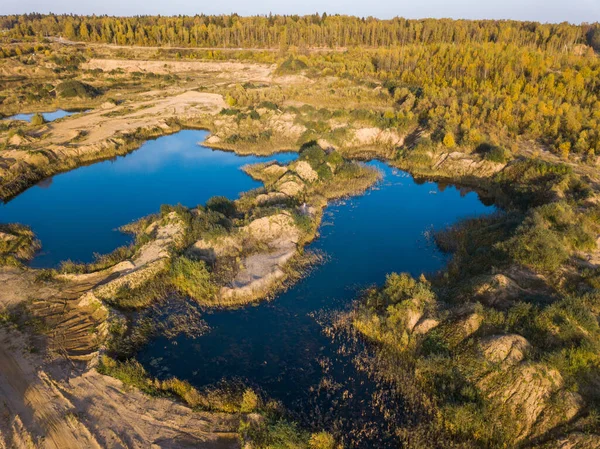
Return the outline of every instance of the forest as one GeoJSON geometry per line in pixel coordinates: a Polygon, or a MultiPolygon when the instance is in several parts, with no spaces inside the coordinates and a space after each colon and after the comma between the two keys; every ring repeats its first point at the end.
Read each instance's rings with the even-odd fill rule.
{"type": "MultiPolygon", "coordinates": [[[[238,48],[272,50],[246,53],[237,56],[262,62],[279,62],[288,58],[299,67],[308,68],[313,76],[334,75],[362,82],[370,80],[383,84],[395,101],[393,109],[384,111],[387,126],[409,129],[418,126],[430,133],[433,141],[444,142],[449,147],[459,146],[473,148],[486,142],[511,148],[520,141],[533,142],[566,160],[573,156],[578,160],[593,162],[600,151],[600,63],[594,50],[600,50],[600,24],[542,24],[525,22],[497,21],[376,19],[326,15],[296,16],[263,16],[127,17],[109,17],[31,14],[0,17],[0,29],[4,30],[5,42],[15,39],[24,40],[58,36],[77,41],[146,46],[181,46],[177,58],[204,59],[226,59],[230,57],[222,52],[202,49],[238,48]],[[313,51],[320,48],[328,48],[333,51],[313,51]]],[[[2,46],[0,57],[10,57],[35,50],[2,46]]]]}
{"type": "Polygon", "coordinates": [[[21,38],[32,36],[61,36],[68,39],[90,42],[99,42],[123,45],[252,48],[275,48],[281,45],[291,45],[301,47],[342,47],[363,46],[374,47],[416,44],[438,44],[442,43],[465,44],[501,43],[535,47],[555,52],[571,50],[576,44],[586,44],[600,50],[600,30],[598,24],[571,25],[567,23],[557,24],[543,24],[532,22],[500,21],[483,20],[479,21],[457,20],[410,20],[399,18],[384,20],[336,15],[329,16],[324,13],[305,16],[287,16],[277,15],[242,17],[236,14],[217,16],[170,17],[150,16],[124,17],[27,14],[27,15],[0,17],[0,30],[5,30],[10,37],[21,38]]]}

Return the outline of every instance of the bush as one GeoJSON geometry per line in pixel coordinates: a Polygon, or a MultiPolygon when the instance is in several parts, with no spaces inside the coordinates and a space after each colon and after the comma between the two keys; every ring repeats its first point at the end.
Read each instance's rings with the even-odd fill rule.
{"type": "Polygon", "coordinates": [[[220,111],[220,115],[230,116],[234,116],[238,115],[241,111],[239,109],[231,108],[224,108],[220,111]]]}
{"type": "Polygon", "coordinates": [[[44,124],[46,121],[44,117],[41,113],[38,113],[34,114],[31,120],[31,124],[35,126],[39,126],[44,124]]]}
{"type": "Polygon", "coordinates": [[[175,378],[171,378],[160,383],[161,390],[170,392],[181,398],[189,407],[197,407],[205,404],[205,401],[201,394],[188,382],[175,378]]]}
{"type": "Polygon", "coordinates": [[[235,216],[236,210],[235,203],[227,198],[223,196],[216,196],[209,199],[206,204],[206,209],[223,214],[225,216],[230,218],[235,216]]]}
{"type": "Polygon", "coordinates": [[[240,413],[250,413],[255,411],[259,408],[260,402],[259,396],[251,389],[249,388],[243,392],[240,408],[240,413]]]}
{"type": "Polygon", "coordinates": [[[259,102],[258,108],[262,108],[270,110],[276,111],[279,109],[278,105],[270,101],[264,101],[260,103],[259,102]]]}
{"type": "Polygon", "coordinates": [[[318,175],[320,180],[325,181],[330,180],[333,178],[333,174],[331,170],[328,165],[324,164],[320,166],[319,166],[316,171],[318,175]]]}
{"type": "Polygon", "coordinates": [[[277,73],[280,74],[292,74],[304,70],[308,68],[307,64],[303,61],[294,57],[290,57],[278,66],[277,73]]]}
{"type": "Polygon", "coordinates": [[[569,254],[559,235],[554,231],[541,227],[534,227],[521,232],[509,240],[504,246],[512,258],[519,263],[532,268],[544,271],[551,271],[555,270],[568,260],[569,254]]]}
{"type": "Polygon", "coordinates": [[[335,449],[335,441],[332,435],[326,432],[319,432],[311,435],[309,442],[310,449],[335,449]]]}
{"type": "Polygon", "coordinates": [[[541,206],[533,210],[518,228],[515,236],[502,245],[512,258],[522,264],[535,269],[549,271],[559,268],[569,257],[574,250],[593,250],[596,246],[597,226],[590,217],[575,210],[567,202],[556,202],[541,206]]]}
{"type": "Polygon", "coordinates": [[[193,260],[183,256],[175,260],[171,269],[171,280],[174,286],[181,293],[197,300],[206,301],[212,300],[217,290],[211,279],[211,276],[206,266],[205,262],[193,260]]]}
{"type": "Polygon", "coordinates": [[[300,153],[299,160],[305,161],[309,163],[313,169],[317,170],[326,160],[326,153],[320,146],[313,142],[309,142],[301,147],[300,153]]]}
{"type": "Polygon", "coordinates": [[[143,366],[136,360],[128,360],[124,362],[119,362],[107,356],[103,356],[101,359],[97,369],[99,373],[110,376],[122,381],[126,385],[136,387],[148,393],[155,393],[148,379],[147,373],[143,366]]]}
{"type": "Polygon", "coordinates": [[[332,165],[335,169],[340,166],[344,163],[344,159],[337,151],[333,151],[327,155],[326,159],[327,163],[332,165]]]}
{"type": "Polygon", "coordinates": [[[508,151],[501,147],[489,144],[482,144],[477,147],[476,151],[483,155],[484,160],[499,163],[506,163],[510,157],[510,153],[508,151]]]}
{"type": "Polygon", "coordinates": [[[61,97],[66,98],[80,97],[81,98],[92,98],[97,96],[101,93],[97,89],[92,86],[82,82],[75,80],[69,80],[63,82],[56,87],[57,94],[61,97]]]}

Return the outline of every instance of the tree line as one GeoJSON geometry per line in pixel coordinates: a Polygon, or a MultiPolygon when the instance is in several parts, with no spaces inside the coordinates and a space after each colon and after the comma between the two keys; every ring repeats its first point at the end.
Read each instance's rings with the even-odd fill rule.
{"type": "Polygon", "coordinates": [[[145,16],[127,17],[28,14],[22,15],[0,16],[0,29],[13,38],[24,38],[32,36],[60,36],[73,40],[114,44],[152,46],[274,48],[281,46],[314,47],[390,46],[397,45],[451,43],[455,44],[476,43],[503,43],[521,46],[532,46],[553,51],[569,51],[576,45],[587,44],[600,51],[600,26],[596,24],[571,25],[567,23],[555,24],[542,24],[534,22],[434,19],[412,20],[400,18],[385,20],[338,15],[316,14],[304,16],[290,15],[275,15],[242,17],[235,14],[212,16],[205,15],[164,17],[160,16],[145,16]]]}

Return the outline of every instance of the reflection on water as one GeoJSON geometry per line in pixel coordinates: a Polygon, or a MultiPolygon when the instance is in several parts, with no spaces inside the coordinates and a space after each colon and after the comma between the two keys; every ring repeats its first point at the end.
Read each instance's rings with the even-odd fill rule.
{"type": "Polygon", "coordinates": [[[37,183],[36,186],[42,189],[47,189],[51,187],[53,182],[53,177],[49,177],[37,183]]]}
{"type": "Polygon", "coordinates": [[[188,130],[147,142],[138,150],[125,156],[83,167],[45,180],[0,207],[0,223],[17,222],[31,226],[42,244],[42,251],[32,262],[33,267],[54,267],[64,260],[87,262],[93,260],[93,253],[105,254],[131,241],[131,237],[118,231],[119,227],[149,214],[158,212],[162,204],[182,204],[190,207],[205,203],[211,196],[222,195],[234,199],[242,192],[261,186],[239,169],[244,165],[267,160],[277,160],[283,163],[295,159],[296,153],[281,153],[267,158],[238,156],[231,152],[217,151],[199,145],[207,135],[206,131],[188,130]]]}
{"type": "Polygon", "coordinates": [[[359,290],[373,284],[381,284],[389,272],[409,272],[416,276],[441,269],[447,261],[428,238],[432,228],[439,229],[462,218],[493,212],[493,208],[483,205],[476,194],[425,181],[416,182],[406,173],[391,169],[384,164],[375,162],[386,178],[363,196],[335,203],[327,208],[319,238],[309,248],[327,254],[327,260],[303,280],[271,302],[238,310],[207,313],[203,316],[211,330],[199,338],[180,336],[173,340],[163,337],[156,338],[138,354],[140,360],[152,374],[160,377],[177,376],[199,387],[216,383],[223,379],[241,379],[264,390],[268,395],[284,402],[301,422],[315,426],[336,429],[349,443],[360,441],[360,447],[396,447],[389,440],[384,416],[372,404],[375,390],[369,380],[355,369],[350,357],[340,352],[341,346],[324,335],[319,321],[328,311],[343,309],[355,298],[359,290]]]}

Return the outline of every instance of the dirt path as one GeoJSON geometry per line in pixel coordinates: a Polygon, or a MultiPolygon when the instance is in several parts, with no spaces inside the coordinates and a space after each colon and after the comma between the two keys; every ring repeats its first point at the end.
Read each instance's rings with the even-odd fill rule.
{"type": "MultiPolygon", "coordinates": [[[[138,50],[150,50],[154,51],[163,50],[177,50],[188,51],[192,50],[211,51],[238,51],[261,52],[269,52],[276,53],[280,52],[280,48],[272,48],[266,47],[258,48],[226,47],[199,47],[161,46],[146,46],[124,45],[101,43],[82,42],[72,41],[62,37],[54,37],[50,36],[49,40],[62,45],[83,46],[93,48],[119,49],[138,50]]],[[[322,53],[329,52],[344,52],[348,50],[348,47],[312,47],[307,50],[310,52],[322,53]]],[[[378,47],[370,47],[375,49],[378,47]]]]}

